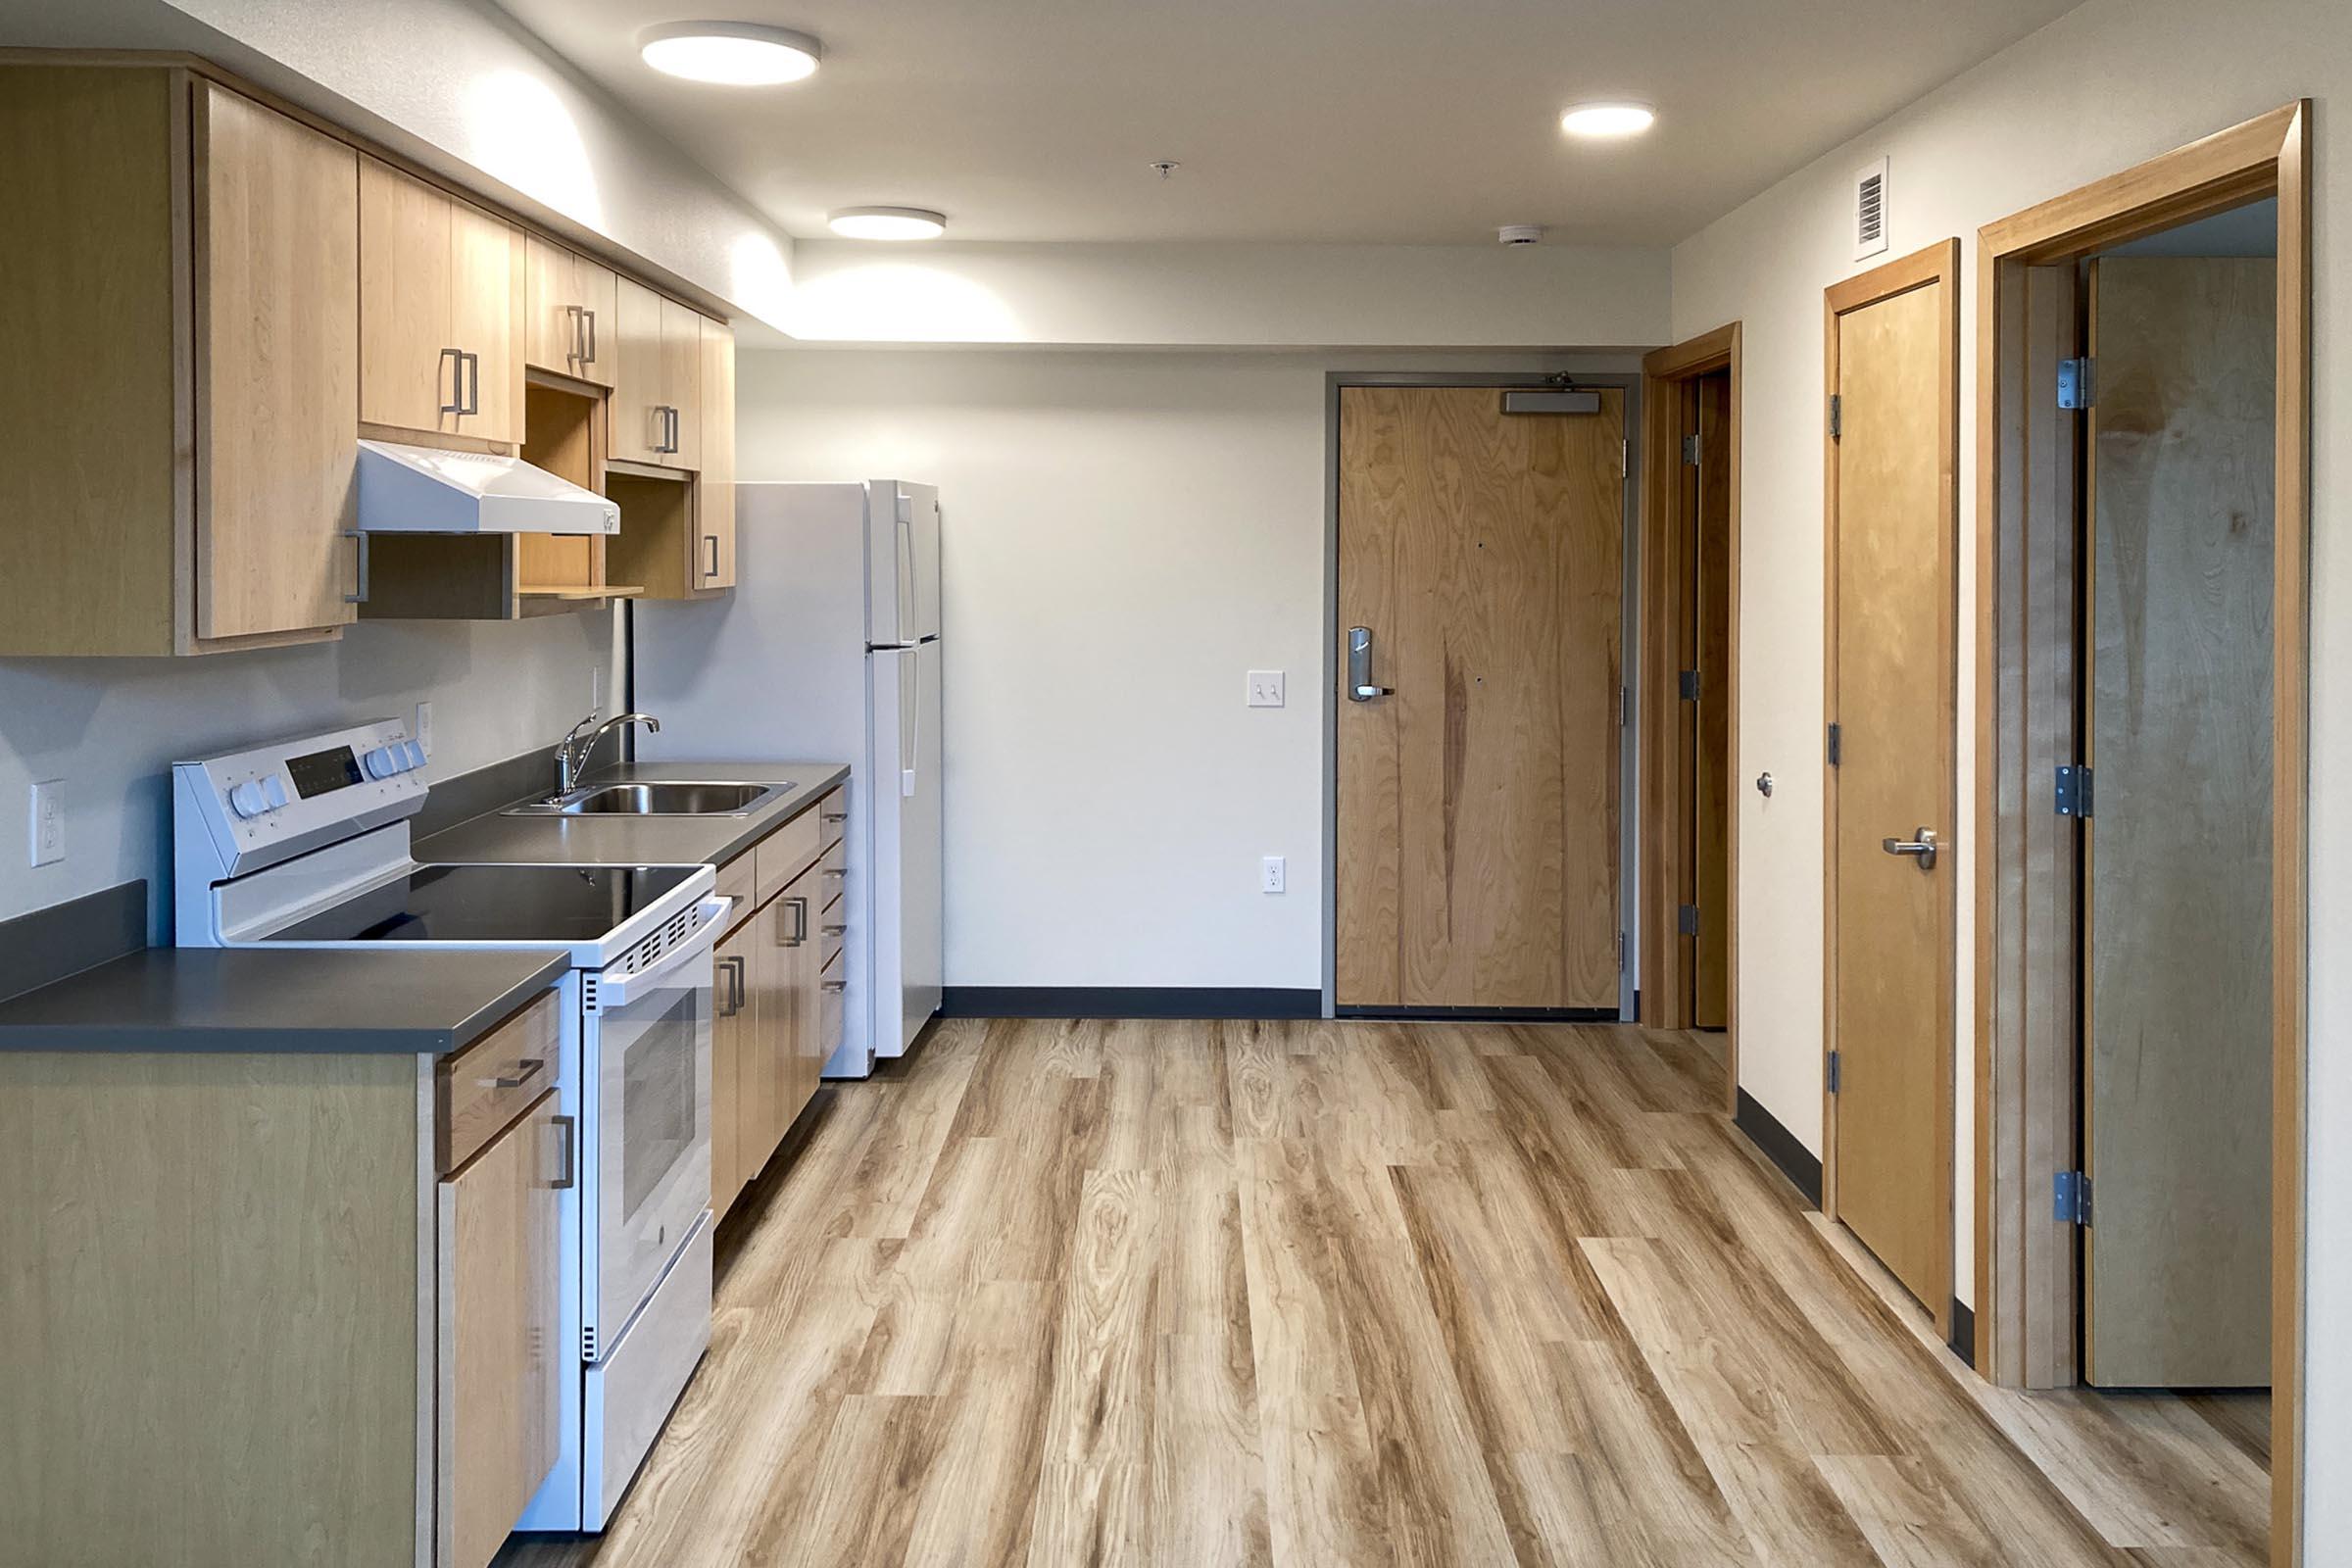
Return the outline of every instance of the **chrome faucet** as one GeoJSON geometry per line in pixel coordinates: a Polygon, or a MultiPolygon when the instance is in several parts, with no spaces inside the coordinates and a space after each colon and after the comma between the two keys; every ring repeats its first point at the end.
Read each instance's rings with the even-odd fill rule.
{"type": "Polygon", "coordinates": [[[576,787],[597,745],[607,733],[620,726],[633,723],[641,724],[655,734],[662,728],[659,719],[644,712],[626,712],[598,723],[598,714],[592,711],[572,727],[556,750],[556,795],[566,795],[576,787]]]}

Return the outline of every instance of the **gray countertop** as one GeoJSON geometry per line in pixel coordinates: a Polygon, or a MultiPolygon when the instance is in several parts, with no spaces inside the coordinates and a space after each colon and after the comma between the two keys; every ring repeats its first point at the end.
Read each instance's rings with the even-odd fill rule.
{"type": "Polygon", "coordinates": [[[234,950],[155,948],[137,952],[0,1003],[0,1051],[404,1053],[440,1055],[466,1047],[560,978],[570,965],[564,951],[452,951],[234,950]]]}
{"type": "Polygon", "coordinates": [[[849,776],[848,764],[825,762],[684,762],[633,763],[596,773],[590,783],[670,780],[729,781],[782,786],[778,794],[744,816],[481,815],[417,841],[412,853],[426,862],[603,864],[720,864],[814,806],[826,792],[849,776]]]}

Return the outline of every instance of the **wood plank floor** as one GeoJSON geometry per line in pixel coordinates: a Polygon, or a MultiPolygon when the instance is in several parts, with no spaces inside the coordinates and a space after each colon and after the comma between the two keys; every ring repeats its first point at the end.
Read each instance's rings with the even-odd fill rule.
{"type": "Polygon", "coordinates": [[[1624,1028],[1437,1024],[954,1021],[870,1083],[829,1088],[723,1231],[714,1346],[606,1538],[514,1542],[501,1568],[731,1568],[735,1565],[1511,1565],[2155,1564],[2183,1568],[2261,1563],[2267,1503],[2260,1401],[2022,1396],[1984,1388],[1837,1250],[1843,1243],[1716,1112],[1721,1071],[1703,1038],[1624,1028]]]}

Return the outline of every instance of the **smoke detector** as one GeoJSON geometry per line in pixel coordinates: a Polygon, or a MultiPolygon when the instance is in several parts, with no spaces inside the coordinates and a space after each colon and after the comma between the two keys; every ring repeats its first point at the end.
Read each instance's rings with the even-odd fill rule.
{"type": "Polygon", "coordinates": [[[1531,224],[1512,224],[1501,226],[1497,231],[1498,242],[1506,246],[1534,245],[1540,243],[1544,232],[1543,226],[1531,224]]]}

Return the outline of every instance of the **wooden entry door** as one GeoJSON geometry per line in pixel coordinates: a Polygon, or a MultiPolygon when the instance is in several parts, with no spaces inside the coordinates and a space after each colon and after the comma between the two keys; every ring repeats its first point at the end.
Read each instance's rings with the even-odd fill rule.
{"type": "Polygon", "coordinates": [[[1952,1267],[1951,1200],[1955,775],[1956,246],[1944,246],[1830,291],[1829,383],[1837,399],[1829,466],[1828,714],[1834,736],[1825,797],[1829,861],[1827,961],[1830,1067],[1824,1210],[1843,1222],[1944,1325],[1952,1267]]]}
{"type": "Polygon", "coordinates": [[[2086,735],[2094,788],[2085,843],[2084,1160],[2094,1206],[2083,1239],[2085,1381],[2111,1387],[2252,1387],[2270,1383],[2271,888],[2276,263],[2269,259],[2112,257],[2090,263],[2090,336],[2097,380],[2087,444],[2091,528],[2086,735]]]}
{"type": "Polygon", "coordinates": [[[1575,1009],[1617,1015],[1619,989],[1618,807],[1625,461],[1624,393],[1602,388],[1594,414],[1506,415],[1496,387],[1344,387],[1340,393],[1339,582],[1336,1001],[1342,1007],[1575,1009]],[[1388,690],[1358,702],[1348,691],[1348,637],[1356,626],[1371,633],[1371,682],[1388,690]]]}

